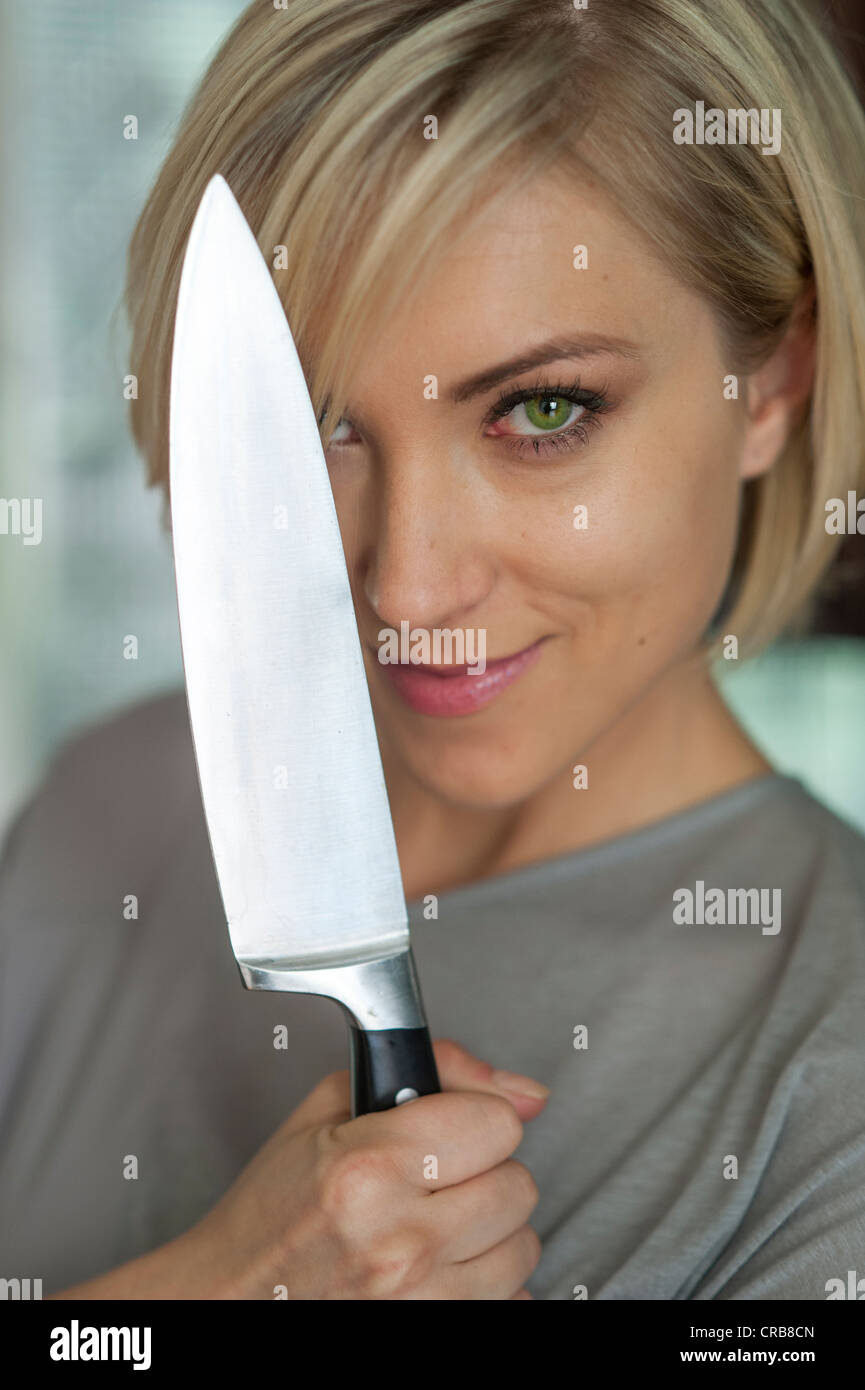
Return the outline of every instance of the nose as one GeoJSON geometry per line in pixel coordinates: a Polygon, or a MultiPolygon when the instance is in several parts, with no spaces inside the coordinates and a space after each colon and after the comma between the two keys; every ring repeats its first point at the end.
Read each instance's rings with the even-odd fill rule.
{"type": "Polygon", "coordinates": [[[446,450],[413,448],[410,458],[405,452],[391,458],[381,474],[368,552],[363,556],[363,591],[382,625],[396,629],[405,619],[415,628],[470,626],[469,617],[482,606],[496,581],[495,561],[487,537],[483,498],[474,484],[467,461],[448,458],[446,450]]]}

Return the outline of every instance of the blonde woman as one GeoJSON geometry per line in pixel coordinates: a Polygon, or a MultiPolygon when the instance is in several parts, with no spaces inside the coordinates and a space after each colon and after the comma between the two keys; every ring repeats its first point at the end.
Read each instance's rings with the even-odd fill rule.
{"type": "Polygon", "coordinates": [[[775,772],[723,705],[710,674],[719,641],[735,635],[744,658],[802,617],[834,553],[824,504],[861,487],[865,388],[865,119],[825,34],[798,0],[471,0],[460,4],[397,0],[259,0],[243,14],[196,92],[134,234],[127,283],[139,393],[131,420],[154,486],[167,489],[168,390],[174,306],[186,238],[203,189],[217,171],[228,179],[274,271],[320,416],[367,665],[423,989],[445,1091],[394,1111],[350,1119],[342,1017],[328,1000],[247,994],[238,987],[208,849],[182,692],[140,706],[67,746],[8,840],[0,898],[7,949],[3,1203],[7,1261],[43,1274],[46,1293],[70,1297],[365,1299],[826,1299],[865,1249],[865,845],[795,780],[775,772]],[[380,664],[381,634],[411,628],[485,633],[486,673],[380,664]],[[139,921],[124,923],[117,906],[130,891],[140,897],[139,921]]]}

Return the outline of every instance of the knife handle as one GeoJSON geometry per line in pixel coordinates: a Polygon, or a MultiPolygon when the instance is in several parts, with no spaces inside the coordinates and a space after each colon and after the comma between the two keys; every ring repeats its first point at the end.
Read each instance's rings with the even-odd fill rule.
{"type": "Polygon", "coordinates": [[[428,1027],[365,1030],[349,1023],[351,1049],[351,1084],[354,1116],[388,1109],[419,1096],[437,1093],[441,1090],[428,1027]]]}

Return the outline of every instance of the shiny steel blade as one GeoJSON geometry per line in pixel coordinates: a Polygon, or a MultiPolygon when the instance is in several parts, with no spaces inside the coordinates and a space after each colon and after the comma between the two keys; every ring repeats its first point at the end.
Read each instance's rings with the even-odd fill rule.
{"type": "Polygon", "coordinates": [[[340,534],[316,419],[291,332],[266,263],[226,182],[218,175],[208,185],[191,230],[179,294],[171,378],[170,481],[177,592],[187,696],[209,836],[235,956],[240,964],[303,968],[357,963],[407,949],[409,941],[401,876],[340,534]]]}

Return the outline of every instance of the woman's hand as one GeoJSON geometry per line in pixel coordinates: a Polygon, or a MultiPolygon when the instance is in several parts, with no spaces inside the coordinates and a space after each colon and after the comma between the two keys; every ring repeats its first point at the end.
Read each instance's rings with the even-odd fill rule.
{"type": "Polygon", "coordinates": [[[197,1252],[196,1263],[210,1290],[187,1296],[271,1300],[280,1293],[296,1300],[489,1299],[530,1298],[522,1286],[537,1264],[541,1242],[527,1222],[539,1196],[527,1167],[510,1157],[521,1141],[523,1124],[541,1112],[546,1099],[505,1089],[494,1070],[451,1041],[434,1044],[443,1091],[392,1109],[351,1119],[348,1071],[326,1076],[271,1137],[212,1210],[184,1237],[197,1252]]]}

